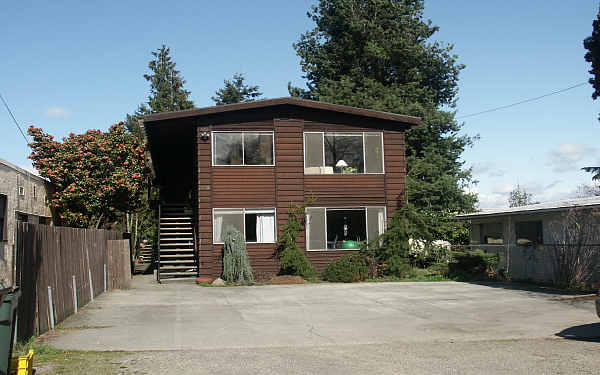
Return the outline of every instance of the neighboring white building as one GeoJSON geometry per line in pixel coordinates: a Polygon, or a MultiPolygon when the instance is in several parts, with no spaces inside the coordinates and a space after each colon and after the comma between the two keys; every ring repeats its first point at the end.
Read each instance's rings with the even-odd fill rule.
{"type": "Polygon", "coordinates": [[[591,215],[595,211],[600,210],[600,197],[593,197],[535,204],[518,207],[482,210],[476,213],[459,215],[458,219],[471,221],[471,247],[481,249],[487,252],[498,253],[500,257],[499,269],[505,270],[514,279],[541,281],[551,281],[553,272],[551,253],[555,245],[563,243],[565,227],[565,214],[572,209],[580,210],[591,223],[593,243],[600,249],[600,223],[598,215],[591,215]]]}
{"type": "Polygon", "coordinates": [[[13,284],[15,260],[15,231],[17,221],[39,224],[52,224],[52,215],[47,202],[48,193],[51,186],[46,180],[12,164],[0,158],[0,280],[6,284],[13,284]]]}

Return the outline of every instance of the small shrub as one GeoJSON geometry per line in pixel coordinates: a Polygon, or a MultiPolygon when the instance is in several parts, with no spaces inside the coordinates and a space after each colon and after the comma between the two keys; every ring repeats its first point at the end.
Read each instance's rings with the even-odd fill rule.
{"type": "Polygon", "coordinates": [[[297,247],[297,240],[299,233],[303,227],[302,219],[304,216],[304,208],[292,203],[288,212],[288,220],[284,227],[279,240],[279,252],[281,259],[280,270],[279,275],[291,275],[300,276],[307,280],[316,279],[316,272],[314,267],[305,254],[297,247]]]}
{"type": "Polygon", "coordinates": [[[496,267],[499,262],[499,258],[498,254],[490,254],[486,253],[481,250],[473,250],[475,251],[459,252],[453,252],[453,261],[450,262],[449,267],[449,273],[450,277],[470,279],[487,279],[495,276],[497,272],[496,267]]]}
{"type": "Polygon", "coordinates": [[[296,245],[292,247],[287,247],[282,251],[281,256],[280,275],[293,275],[300,276],[307,280],[310,280],[316,278],[316,272],[314,267],[307,257],[296,245]]]}
{"type": "Polygon", "coordinates": [[[449,263],[445,262],[437,262],[430,264],[428,268],[427,268],[432,274],[441,275],[445,277],[449,276],[449,263]]]}
{"type": "Polygon", "coordinates": [[[359,254],[352,254],[343,256],[329,264],[322,274],[323,279],[332,282],[351,282],[364,281],[369,275],[369,268],[366,260],[362,258],[359,254]]]}
{"type": "Polygon", "coordinates": [[[223,269],[223,279],[230,282],[242,283],[251,282],[254,280],[246,249],[245,239],[241,232],[234,228],[230,227],[223,231],[224,246],[223,269]]]}
{"type": "Polygon", "coordinates": [[[394,276],[400,278],[410,278],[415,277],[416,273],[414,267],[410,263],[408,259],[403,257],[397,256],[392,256],[388,261],[384,270],[384,275],[389,276],[394,276]]]}

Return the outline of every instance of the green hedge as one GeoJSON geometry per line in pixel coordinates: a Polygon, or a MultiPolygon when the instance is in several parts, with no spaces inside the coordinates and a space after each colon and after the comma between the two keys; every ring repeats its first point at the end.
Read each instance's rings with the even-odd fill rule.
{"type": "Polygon", "coordinates": [[[334,282],[356,282],[365,280],[369,274],[369,268],[366,261],[358,254],[352,254],[343,256],[329,264],[322,274],[322,278],[327,281],[334,282]]]}
{"type": "Polygon", "coordinates": [[[496,268],[499,262],[499,258],[498,254],[492,254],[486,253],[481,250],[472,250],[474,251],[460,252],[453,252],[452,256],[452,260],[449,264],[449,273],[450,277],[472,279],[487,279],[493,276],[496,272],[496,268]]]}

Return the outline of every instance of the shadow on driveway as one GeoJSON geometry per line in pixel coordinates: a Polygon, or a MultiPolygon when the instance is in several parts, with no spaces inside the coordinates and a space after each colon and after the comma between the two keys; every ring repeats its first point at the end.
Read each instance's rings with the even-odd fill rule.
{"type": "Polygon", "coordinates": [[[556,336],[571,340],[583,341],[592,342],[600,342],[600,323],[590,323],[592,324],[587,324],[575,326],[565,329],[555,334],[556,336]]]}
{"type": "Polygon", "coordinates": [[[588,291],[566,290],[554,288],[550,286],[545,286],[527,283],[519,282],[511,282],[491,281],[485,282],[469,282],[470,284],[481,285],[487,286],[493,288],[498,288],[510,290],[523,291],[527,292],[540,293],[549,295],[564,296],[587,296],[592,292],[588,291]]]}

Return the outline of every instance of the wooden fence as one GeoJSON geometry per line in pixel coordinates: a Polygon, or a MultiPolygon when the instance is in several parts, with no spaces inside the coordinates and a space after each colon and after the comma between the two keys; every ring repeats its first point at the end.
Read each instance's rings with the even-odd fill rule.
{"type": "Polygon", "coordinates": [[[123,233],[101,230],[83,229],[22,223],[17,225],[16,258],[16,284],[21,287],[22,295],[18,308],[17,334],[19,339],[26,339],[34,335],[46,332],[108,289],[129,287],[131,277],[129,248],[128,241],[123,239],[123,233]]]}

